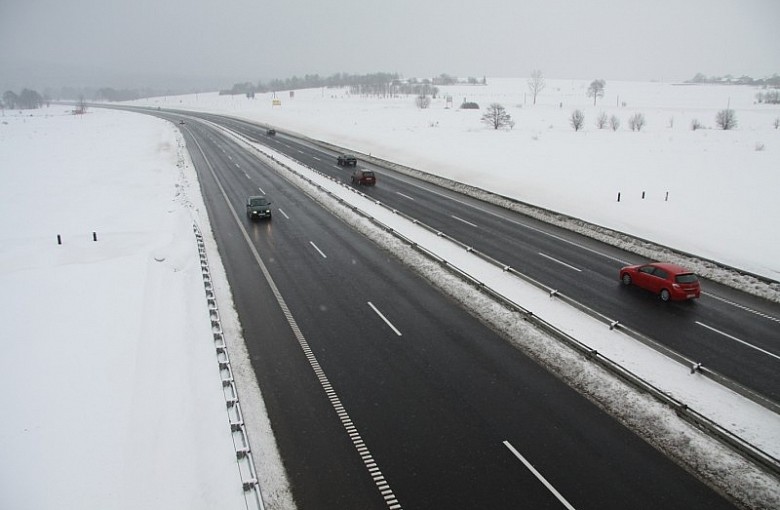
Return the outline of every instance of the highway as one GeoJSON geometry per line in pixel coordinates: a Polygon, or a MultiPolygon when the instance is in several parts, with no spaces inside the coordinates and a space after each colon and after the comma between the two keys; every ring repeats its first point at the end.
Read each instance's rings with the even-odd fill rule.
{"type": "MultiPolygon", "coordinates": [[[[780,402],[780,306],[704,279],[702,299],[692,302],[662,303],[657,297],[635,287],[625,288],[618,282],[618,270],[624,265],[647,262],[643,258],[588,238],[417,180],[361,161],[361,166],[375,170],[380,184],[364,191],[372,197],[429,225],[551,287],[560,291],[697,362],[730,378],[776,402],[780,402]]],[[[245,121],[207,114],[198,114],[290,156],[328,175],[348,182],[350,169],[336,166],[336,154],[300,141],[289,135],[266,136],[264,129],[245,121]]]]}
{"type": "MultiPolygon", "coordinates": [[[[723,498],[534,362],[394,258],[330,214],[224,134],[188,115],[181,128],[198,175],[214,235],[228,276],[245,340],[299,509],[575,508],[580,509],[735,508],[723,498]],[[245,197],[259,193],[271,197],[274,217],[269,221],[250,222],[243,213],[245,197]]],[[[429,200],[440,195],[441,207],[454,200],[447,193],[383,173],[373,193],[380,199],[409,200],[409,210],[457,236],[468,230],[460,219],[482,226],[476,238],[503,235],[502,239],[484,241],[497,250],[511,238],[517,246],[529,243],[511,215],[479,205],[459,205],[458,220],[429,200]]],[[[280,135],[267,141],[277,149],[288,145],[303,162],[344,174],[332,158],[280,135]]],[[[661,315],[665,311],[640,294],[616,286],[616,271],[603,293],[618,301],[629,299],[661,315]]],[[[542,257],[522,270],[547,267],[548,277],[566,281],[568,275],[542,257]]],[[[566,257],[574,265],[591,256],[566,257]]],[[[549,257],[563,256],[550,247],[549,257]]],[[[175,122],[178,116],[157,113],[175,122]]]]}

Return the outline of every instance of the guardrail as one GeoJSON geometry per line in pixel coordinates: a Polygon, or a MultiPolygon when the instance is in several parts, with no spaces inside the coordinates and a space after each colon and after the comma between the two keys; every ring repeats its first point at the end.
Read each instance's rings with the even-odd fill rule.
{"type": "MultiPolygon", "coordinates": [[[[670,407],[682,418],[775,474],[780,476],[780,460],[767,453],[666,393],[597,351],[591,348],[483,283],[473,276],[404,236],[390,227],[337,196],[267,152],[251,145],[255,150],[348,208],[367,219],[380,228],[406,243],[415,250],[438,263],[480,291],[492,297],[511,310],[517,311],[525,320],[565,343],[635,387],[651,395],[660,402],[670,407]]],[[[645,336],[551,288],[485,254],[410,216],[386,205],[302,163],[298,164],[367,198],[376,204],[451,242],[516,277],[550,293],[550,297],[559,299],[604,323],[611,329],[617,329],[674,360],[686,366],[688,370],[696,371],[775,413],[780,411],[779,404],[722,375],[703,366],[645,336]]],[[[235,136],[244,137],[231,132],[235,136]]]]}
{"type": "Polygon", "coordinates": [[[256,470],[252,456],[247,431],[245,425],[226,344],[222,328],[203,237],[198,226],[193,223],[193,228],[197,243],[200,257],[201,268],[215,349],[223,390],[234,449],[247,507],[259,510],[265,510],[256,470]]]}

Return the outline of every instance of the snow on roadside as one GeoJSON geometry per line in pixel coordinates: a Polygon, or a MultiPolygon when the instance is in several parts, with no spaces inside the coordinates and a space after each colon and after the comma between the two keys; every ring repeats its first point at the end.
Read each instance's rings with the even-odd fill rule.
{"type": "Polygon", "coordinates": [[[196,182],[192,168],[181,164],[181,137],[171,124],[146,116],[95,109],[84,116],[69,115],[65,107],[54,106],[30,113],[5,115],[0,125],[0,281],[5,297],[0,315],[4,328],[5,351],[0,361],[0,406],[3,410],[0,435],[0,507],[19,509],[58,508],[246,508],[217,366],[187,194],[200,192],[182,182],[186,172],[196,182]]]}

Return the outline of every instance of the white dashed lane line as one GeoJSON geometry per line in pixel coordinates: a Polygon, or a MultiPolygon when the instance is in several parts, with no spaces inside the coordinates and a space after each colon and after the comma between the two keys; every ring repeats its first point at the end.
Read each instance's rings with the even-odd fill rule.
{"type": "Polygon", "coordinates": [[[780,360],[780,356],[753,345],[745,341],[701,322],[695,321],[696,324],[716,333],[756,350],[776,359],[780,360]]]}
{"type": "Polygon", "coordinates": [[[369,302],[367,303],[379,317],[395,332],[397,336],[402,336],[401,332],[381,313],[373,303],[369,302]]]}
{"type": "Polygon", "coordinates": [[[319,248],[314,242],[310,241],[311,246],[323,257],[321,258],[327,258],[327,257],[319,248]]]}
{"type": "Polygon", "coordinates": [[[569,264],[552,257],[541,252],[537,253],[543,257],[566,267],[578,272],[582,272],[582,270],[569,264]]]}
{"type": "Polygon", "coordinates": [[[554,486],[547,481],[539,471],[534,468],[532,464],[521,455],[508,441],[504,441],[503,443],[515,457],[519,459],[530,472],[553,494],[566,509],[571,510],[575,510],[573,506],[556,490],[554,486]]]}

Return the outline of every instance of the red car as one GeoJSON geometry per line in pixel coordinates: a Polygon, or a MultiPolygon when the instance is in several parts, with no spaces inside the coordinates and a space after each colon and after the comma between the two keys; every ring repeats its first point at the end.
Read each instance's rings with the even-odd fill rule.
{"type": "Polygon", "coordinates": [[[700,297],[700,284],[697,276],[689,270],[680,266],[669,263],[650,263],[623,267],[620,271],[620,279],[625,286],[633,284],[659,295],[662,301],[695,299],[700,297]]]}
{"type": "Polygon", "coordinates": [[[376,177],[373,171],[366,170],[360,169],[356,169],[351,177],[351,181],[353,185],[357,185],[374,186],[376,183],[376,177]]]}

